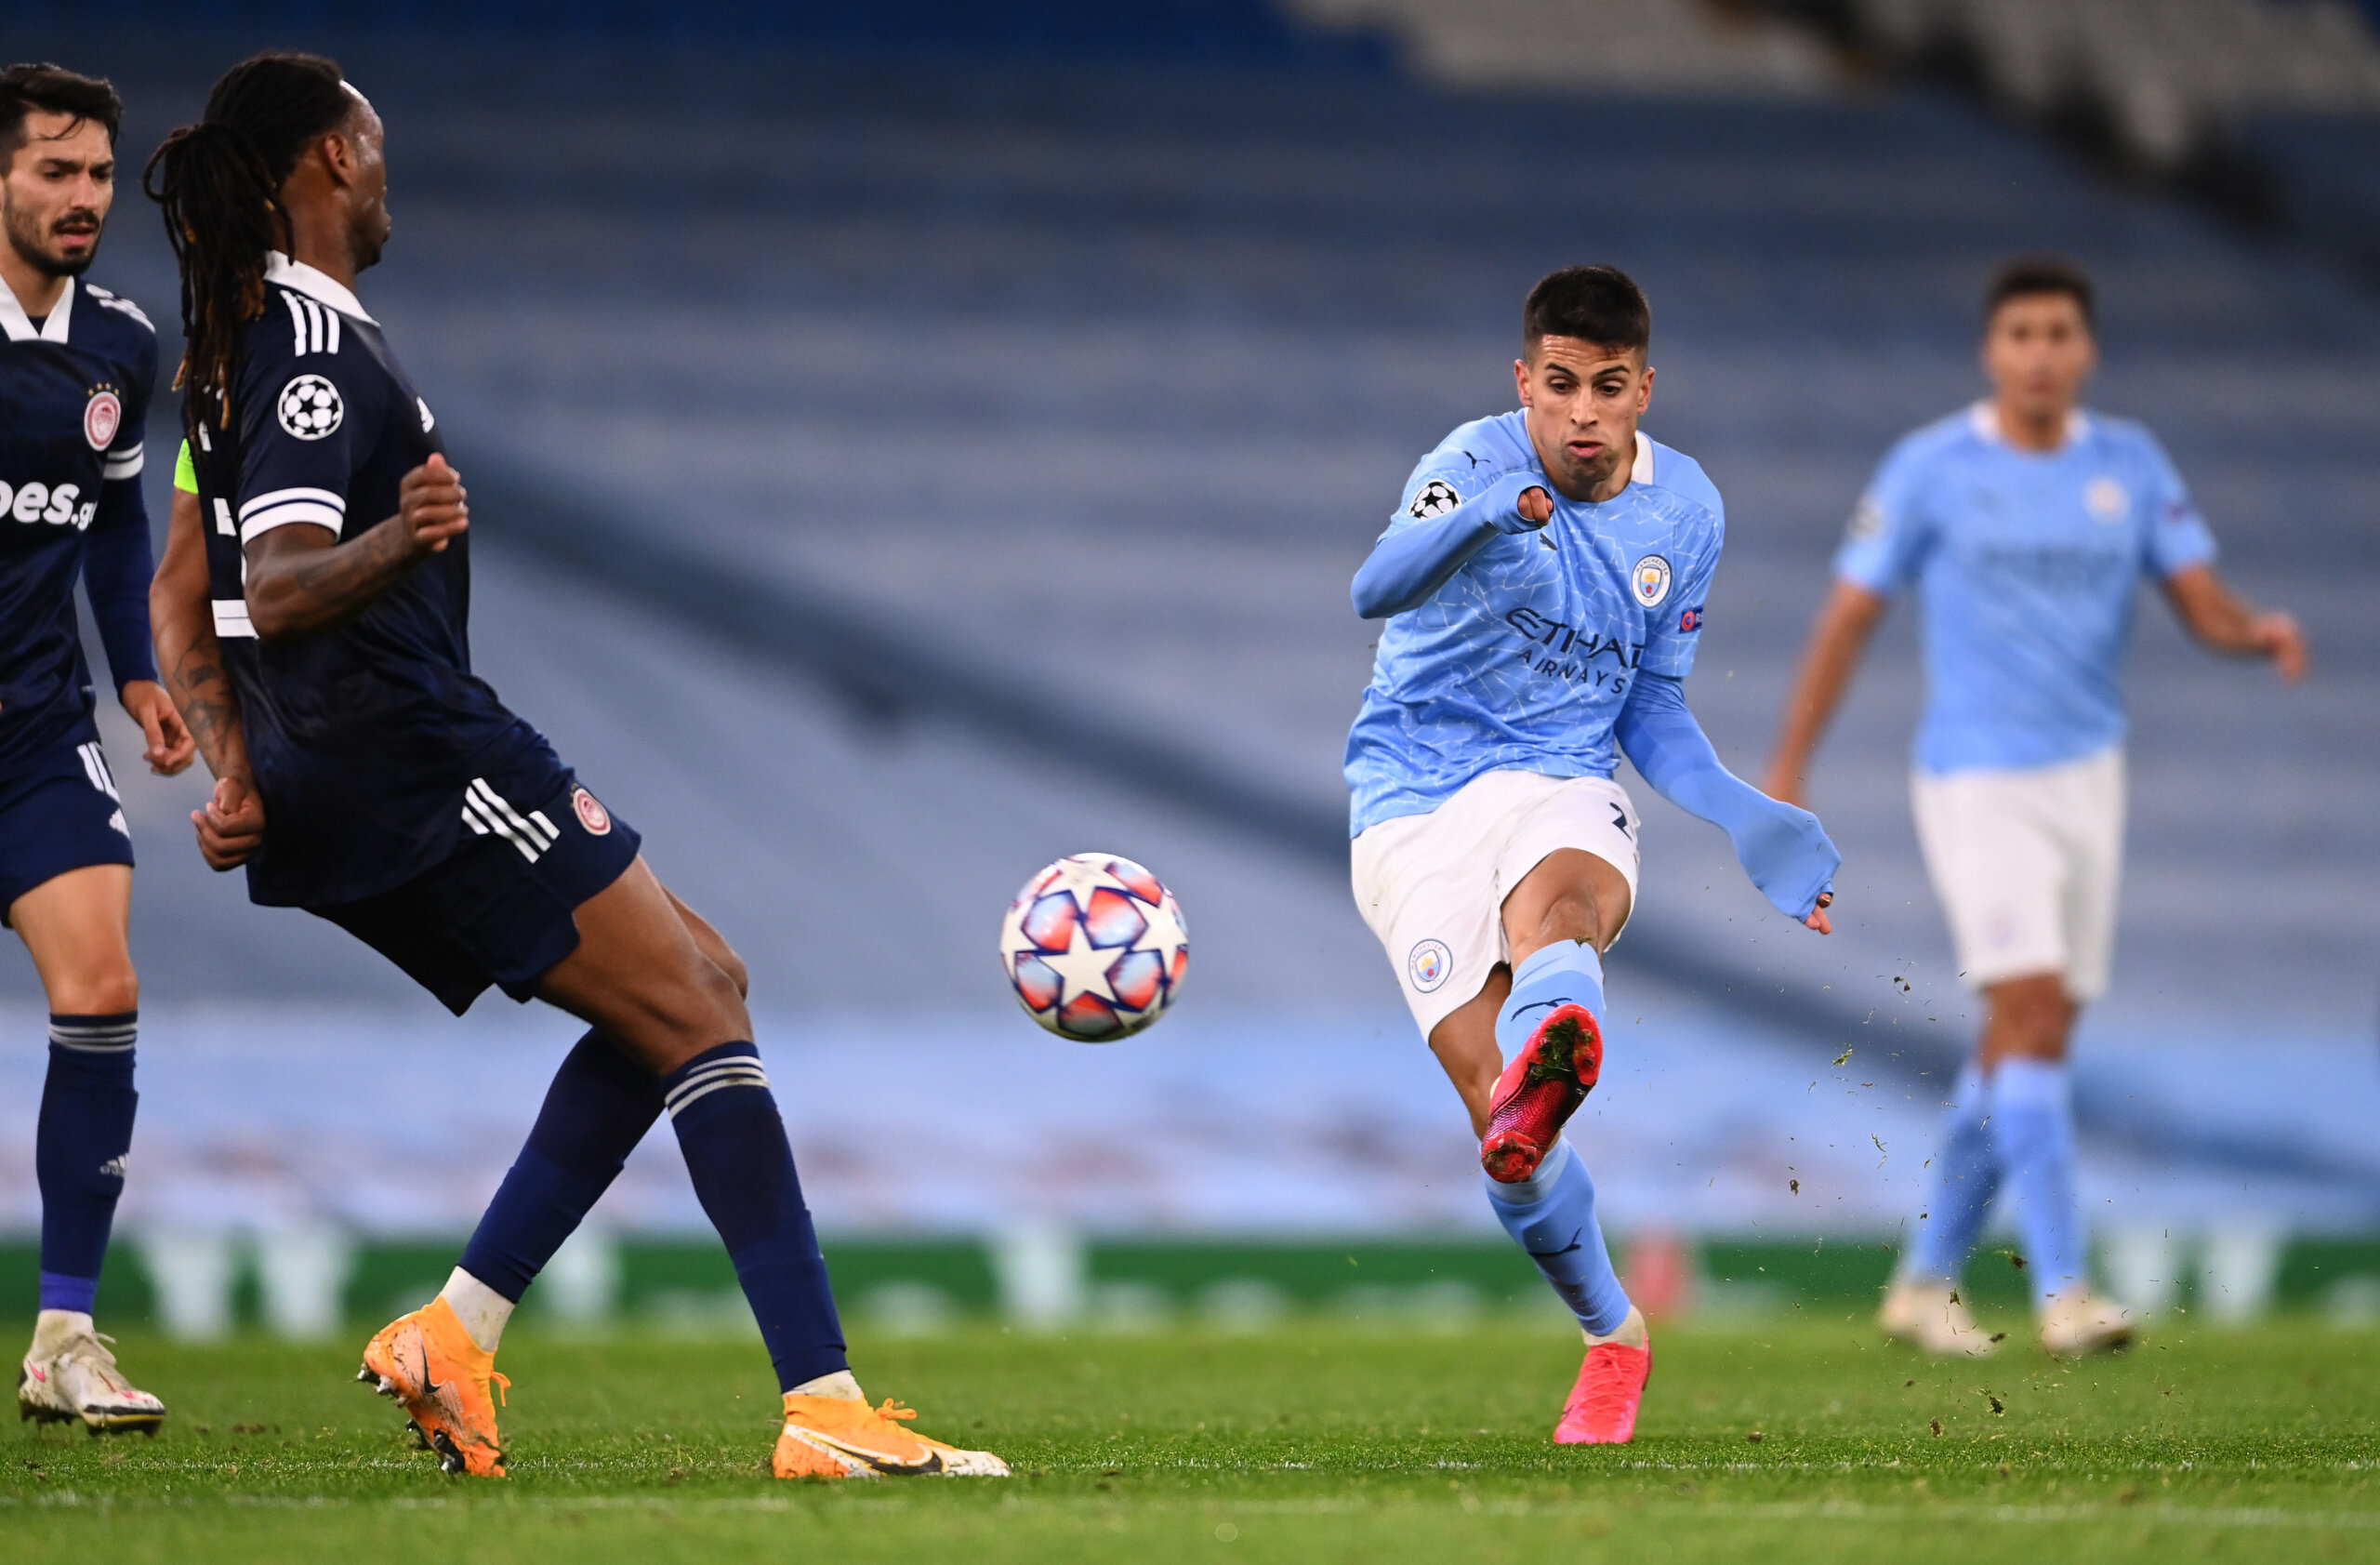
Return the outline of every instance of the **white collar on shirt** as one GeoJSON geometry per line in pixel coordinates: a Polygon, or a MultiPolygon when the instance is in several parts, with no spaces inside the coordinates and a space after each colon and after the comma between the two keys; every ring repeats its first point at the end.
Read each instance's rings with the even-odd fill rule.
{"type": "MultiPolygon", "coordinates": [[[[1977,436],[1988,443],[2004,445],[2008,444],[1993,404],[1988,400],[1980,400],[1971,405],[1969,416],[1971,425],[1977,436]]],[[[2060,451],[2088,435],[2092,424],[2087,414],[2079,408],[2069,411],[2060,451]]]]}
{"type": "Polygon", "coordinates": [[[39,340],[63,345],[68,341],[72,307],[77,289],[72,278],[38,332],[33,325],[29,315],[12,290],[0,285],[0,328],[10,342],[39,340]]]}
{"type": "Polygon", "coordinates": [[[280,251],[269,252],[265,281],[306,295],[350,317],[377,325],[352,291],[319,270],[293,259],[280,251]]]}

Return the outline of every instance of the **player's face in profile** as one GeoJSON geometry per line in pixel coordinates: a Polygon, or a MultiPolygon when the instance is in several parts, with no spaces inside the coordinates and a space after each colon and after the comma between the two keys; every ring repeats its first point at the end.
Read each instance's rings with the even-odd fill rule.
{"type": "Polygon", "coordinates": [[[27,264],[49,277],[75,276],[86,270],[95,256],[114,193],[115,157],[106,128],[97,122],[33,109],[25,116],[23,143],[15,153],[0,184],[0,213],[11,248],[27,264]]]}
{"type": "Polygon", "coordinates": [[[387,206],[388,177],[385,157],[385,126],[374,108],[359,96],[356,113],[347,133],[353,153],[355,171],[350,196],[352,247],[358,271],[376,265],[384,250],[392,227],[387,206]]]}
{"type": "Polygon", "coordinates": [[[1626,485],[1624,475],[1633,462],[1636,424],[1647,405],[1654,374],[1642,349],[1614,349],[1571,338],[1545,337],[1515,366],[1516,382],[1531,442],[1550,479],[1566,497],[1575,500],[1607,500],[1626,485]]]}
{"type": "Polygon", "coordinates": [[[2003,301],[1991,314],[1983,349],[1983,365],[2000,404],[2029,418],[2045,421],[2063,418],[2078,403],[2082,387],[2096,366],[2096,346],[2079,301],[2065,293],[2022,294],[2003,301]]]}

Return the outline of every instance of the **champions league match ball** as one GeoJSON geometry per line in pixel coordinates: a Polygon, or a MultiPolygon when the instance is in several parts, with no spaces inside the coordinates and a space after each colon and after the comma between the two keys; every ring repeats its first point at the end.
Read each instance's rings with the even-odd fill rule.
{"type": "Polygon", "coordinates": [[[1175,897],[1146,869],[1129,859],[1107,854],[1078,854],[1056,861],[1029,879],[1003,919],[1000,942],[1002,963],[1023,1009],[1045,1028],[1061,1037],[1086,1043],[1114,1042],[1148,1028],[1170,1006],[1186,971],[1188,936],[1175,897]]]}

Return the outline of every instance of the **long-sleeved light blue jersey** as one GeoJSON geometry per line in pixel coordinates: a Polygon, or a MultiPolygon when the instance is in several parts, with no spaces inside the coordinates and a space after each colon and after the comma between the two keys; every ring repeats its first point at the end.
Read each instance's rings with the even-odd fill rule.
{"type": "Polygon", "coordinates": [[[1839,578],[1885,595],[1917,585],[1928,697],[1913,748],[1916,765],[1926,774],[2042,767],[2084,757],[2121,742],[2126,726],[2118,677],[2140,579],[2162,579],[2215,556],[2215,541],[2166,454],[2147,429],[2129,420],[2079,413],[2059,450],[2034,454],[2009,444],[1990,405],[1980,404],[1908,434],[1888,454],[1858,508],[1835,563],[1839,578]]]}
{"type": "MultiPolygon", "coordinates": [[[[1640,435],[1630,484],[1608,502],[1576,503],[1546,483],[1554,515],[1542,529],[1512,533],[1492,530],[1423,598],[1388,618],[1345,755],[1353,835],[1382,820],[1435,810],[1472,779],[1495,769],[1525,770],[1559,777],[1612,776],[1620,757],[1613,726],[1639,671],[1682,678],[1691,670],[1706,598],[1724,541],[1724,509],[1717,490],[1693,459],[1640,435]]],[[[1460,426],[1415,468],[1383,538],[1442,522],[1508,472],[1541,471],[1519,411],[1460,426]]]]}

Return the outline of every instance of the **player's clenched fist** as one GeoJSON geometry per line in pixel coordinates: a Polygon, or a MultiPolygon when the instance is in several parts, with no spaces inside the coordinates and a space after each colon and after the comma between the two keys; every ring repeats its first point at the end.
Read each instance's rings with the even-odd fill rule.
{"type": "Polygon", "coordinates": [[[407,472],[401,484],[400,522],[418,551],[443,552],[450,539],[469,528],[467,495],[457,474],[439,454],[432,454],[425,464],[407,472]]]}
{"type": "Polygon", "coordinates": [[[226,871],[246,861],[262,844],[265,821],[261,801],[251,782],[243,776],[228,776],[218,779],[212,794],[203,808],[191,815],[203,857],[215,871],[226,871]]]}

